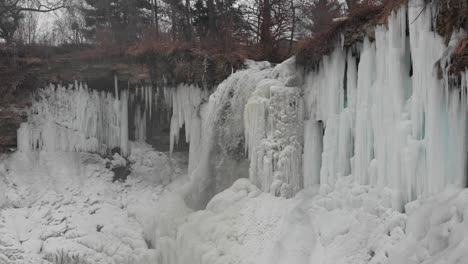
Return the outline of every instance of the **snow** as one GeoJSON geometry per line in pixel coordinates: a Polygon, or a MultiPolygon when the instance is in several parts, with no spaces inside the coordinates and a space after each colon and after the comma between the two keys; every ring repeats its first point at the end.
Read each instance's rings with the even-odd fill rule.
{"type": "MultiPolygon", "coordinates": [[[[5,189],[0,200],[0,263],[154,263],[158,252],[154,248],[154,222],[160,197],[165,191],[161,183],[166,177],[174,182],[187,172],[181,166],[181,156],[168,162],[169,156],[155,151],[150,146],[140,143],[135,143],[130,157],[132,172],[125,183],[116,182],[112,184],[113,172],[106,168],[108,161],[95,154],[79,152],[18,152],[10,156],[2,157],[0,165],[1,186],[5,189]]],[[[120,166],[128,162],[116,153],[111,161],[112,166],[120,166]]]]}
{"type": "Polygon", "coordinates": [[[179,228],[179,232],[173,243],[176,258],[164,263],[315,263],[368,263],[371,259],[384,255],[383,250],[387,240],[400,239],[405,226],[405,216],[387,207],[385,200],[381,199],[377,190],[354,184],[350,178],[339,180],[339,188],[330,194],[300,193],[293,199],[286,199],[262,192],[246,179],[237,180],[233,186],[217,195],[211,200],[206,209],[189,215],[186,220],[179,228]],[[377,252],[371,257],[371,251],[377,252]]]}
{"type": "Polygon", "coordinates": [[[392,249],[388,263],[419,263],[425,261],[424,263],[466,263],[468,260],[465,249],[466,249],[468,225],[466,221],[467,212],[467,200],[468,194],[467,190],[460,191],[449,189],[432,197],[419,200],[406,205],[408,216],[406,232],[407,235],[403,241],[392,249]]]}

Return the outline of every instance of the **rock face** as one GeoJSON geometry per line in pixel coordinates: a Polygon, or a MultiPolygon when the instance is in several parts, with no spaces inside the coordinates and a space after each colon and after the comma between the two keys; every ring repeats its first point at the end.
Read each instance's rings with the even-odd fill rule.
{"type": "MultiPolygon", "coordinates": [[[[77,81],[87,83],[90,88],[101,91],[114,92],[114,76],[118,76],[118,87],[132,89],[141,85],[147,85],[155,88],[169,86],[174,87],[182,83],[194,84],[205,89],[210,89],[218,84],[234,71],[242,66],[243,59],[219,55],[213,56],[202,56],[190,50],[177,50],[165,55],[151,54],[146,54],[135,57],[123,56],[110,56],[90,57],[77,55],[73,53],[42,58],[41,54],[31,55],[17,55],[4,47],[0,47],[0,151],[6,151],[16,147],[16,133],[20,123],[25,121],[27,117],[26,111],[34,96],[36,89],[43,87],[49,83],[60,83],[64,85],[77,81]]],[[[160,148],[161,152],[169,148],[169,127],[170,113],[167,113],[167,109],[162,109],[162,113],[158,113],[157,118],[162,125],[155,127],[147,127],[151,137],[147,137],[147,142],[160,148]]],[[[187,149],[189,145],[182,143],[177,149],[187,149]]]]}
{"type": "Polygon", "coordinates": [[[9,151],[10,148],[16,147],[17,135],[17,129],[20,123],[25,121],[25,116],[16,110],[9,107],[0,106],[0,152],[9,151]]]}

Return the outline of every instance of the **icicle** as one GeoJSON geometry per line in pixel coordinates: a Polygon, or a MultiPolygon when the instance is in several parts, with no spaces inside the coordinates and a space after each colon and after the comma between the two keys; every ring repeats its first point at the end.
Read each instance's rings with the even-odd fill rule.
{"type": "Polygon", "coordinates": [[[190,142],[192,126],[192,121],[196,119],[198,120],[197,114],[199,106],[202,101],[206,96],[205,91],[196,86],[190,85],[181,84],[175,88],[170,88],[165,91],[165,93],[170,94],[172,109],[171,123],[170,132],[170,152],[172,153],[174,145],[178,142],[179,138],[180,131],[179,130],[185,125],[186,142],[190,142]]]}
{"type": "Polygon", "coordinates": [[[128,156],[129,154],[128,133],[128,92],[129,91],[125,90],[121,93],[121,101],[120,99],[121,107],[121,120],[120,129],[121,127],[120,136],[120,143],[121,155],[124,156],[128,156]]]}
{"type": "Polygon", "coordinates": [[[152,87],[150,86],[148,86],[149,90],[149,98],[148,96],[149,104],[149,119],[151,122],[152,112],[152,99],[153,101],[152,87]]]}
{"type": "MultiPolygon", "coordinates": [[[[423,0],[411,0],[407,11],[405,6],[392,13],[388,19],[388,27],[377,26],[375,30],[375,42],[371,43],[367,38],[359,49],[359,66],[355,67],[356,61],[349,52],[346,58],[341,55],[341,47],[337,46],[332,54],[324,57],[319,70],[308,74],[305,83],[306,105],[310,121],[306,121],[305,138],[304,164],[315,161],[320,139],[311,140],[317,137],[316,121],[324,121],[325,129],[320,174],[320,184],[333,186],[337,178],[351,173],[356,181],[362,184],[376,185],[391,190],[391,203],[396,209],[401,209],[405,203],[422,195],[439,191],[449,185],[460,187],[465,187],[466,153],[467,140],[465,91],[459,92],[455,89],[449,89],[450,80],[444,69],[443,80],[439,80],[434,73],[434,66],[451,48],[444,45],[443,38],[432,32],[431,24],[434,5],[428,4],[422,10],[423,0]],[[345,87],[340,81],[344,69],[340,65],[347,65],[345,87]],[[405,28],[409,24],[409,38],[405,28]],[[340,98],[346,89],[344,100],[340,98]],[[411,66],[413,75],[409,76],[411,66]],[[407,23],[406,18],[414,23],[407,23]]],[[[304,178],[306,185],[317,184],[316,166],[304,166],[304,178]]]]}
{"type": "Polygon", "coordinates": [[[116,74],[114,74],[114,82],[115,94],[115,98],[117,99],[119,98],[118,89],[118,79],[116,74]]]}

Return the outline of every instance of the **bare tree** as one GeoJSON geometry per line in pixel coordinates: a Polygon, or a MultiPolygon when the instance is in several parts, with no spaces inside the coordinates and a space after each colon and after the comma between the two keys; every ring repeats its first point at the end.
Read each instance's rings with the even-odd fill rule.
{"type": "Polygon", "coordinates": [[[85,41],[84,30],[86,23],[83,15],[81,11],[83,10],[83,3],[80,3],[68,6],[64,11],[65,12],[58,17],[55,22],[55,26],[54,30],[58,39],[58,42],[63,43],[83,44],[85,41]]]}
{"type": "Polygon", "coordinates": [[[46,13],[58,10],[64,8],[66,5],[68,0],[60,0],[56,2],[52,0],[22,0],[24,1],[16,0],[0,0],[0,38],[5,39],[7,43],[12,43],[14,35],[20,25],[21,20],[24,18],[27,12],[46,13]]]}
{"type": "Polygon", "coordinates": [[[36,13],[31,12],[27,12],[22,19],[21,19],[16,33],[17,37],[16,36],[17,41],[21,43],[22,44],[31,44],[35,43],[37,36],[38,22],[38,18],[36,13]]]}
{"type": "Polygon", "coordinates": [[[280,42],[285,40],[288,41],[291,39],[291,33],[294,34],[292,27],[295,26],[296,21],[292,14],[296,11],[291,8],[291,0],[259,0],[253,1],[250,4],[241,6],[245,19],[245,23],[247,26],[247,30],[250,34],[253,43],[259,44],[262,50],[263,56],[266,59],[273,59],[279,54],[277,54],[280,42]]]}
{"type": "Polygon", "coordinates": [[[292,52],[293,45],[295,34],[297,21],[296,16],[296,11],[297,7],[294,0],[290,0],[291,10],[291,19],[292,17],[291,26],[291,30],[290,35],[288,52],[288,56],[290,56],[292,52]]]}

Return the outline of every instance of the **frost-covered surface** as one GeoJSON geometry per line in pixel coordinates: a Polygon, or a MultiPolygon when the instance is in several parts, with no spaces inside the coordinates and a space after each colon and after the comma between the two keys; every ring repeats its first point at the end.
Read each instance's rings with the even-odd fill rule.
{"type": "Polygon", "coordinates": [[[153,150],[147,145],[140,143],[132,145],[133,152],[129,158],[132,164],[132,172],[125,182],[112,182],[113,174],[105,165],[119,166],[127,162],[116,153],[110,161],[95,154],[67,152],[18,152],[8,157],[1,157],[0,165],[0,263],[155,263],[156,255],[154,235],[157,206],[160,195],[172,188],[168,184],[183,180],[186,171],[181,164],[186,162],[182,156],[170,160],[167,155],[153,150]]]}

